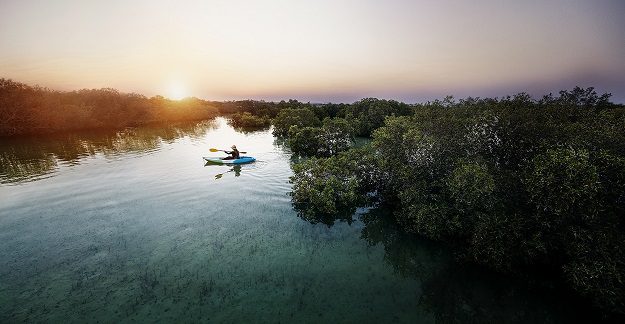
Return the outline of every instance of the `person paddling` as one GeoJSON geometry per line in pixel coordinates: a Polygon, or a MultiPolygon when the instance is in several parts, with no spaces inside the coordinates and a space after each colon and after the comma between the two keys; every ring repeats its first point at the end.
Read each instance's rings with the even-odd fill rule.
{"type": "Polygon", "coordinates": [[[223,151],[226,153],[231,155],[223,159],[229,160],[232,159],[238,159],[240,158],[240,154],[236,146],[237,145],[232,145],[232,151],[223,151]]]}

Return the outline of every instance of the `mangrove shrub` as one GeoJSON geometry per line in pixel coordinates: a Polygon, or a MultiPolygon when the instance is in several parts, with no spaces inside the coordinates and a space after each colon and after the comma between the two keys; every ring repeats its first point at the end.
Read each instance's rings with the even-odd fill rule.
{"type": "Polygon", "coordinates": [[[307,109],[292,109],[288,108],[280,111],[273,121],[274,128],[273,133],[275,136],[282,137],[287,136],[290,128],[293,126],[302,127],[317,127],[321,125],[321,121],[317,118],[313,112],[307,109]]]}
{"type": "Polygon", "coordinates": [[[354,138],[351,127],[346,120],[339,118],[332,119],[325,118],[321,127],[304,127],[292,126],[289,130],[287,142],[293,153],[302,156],[329,157],[348,150],[354,143],[354,138]]]}

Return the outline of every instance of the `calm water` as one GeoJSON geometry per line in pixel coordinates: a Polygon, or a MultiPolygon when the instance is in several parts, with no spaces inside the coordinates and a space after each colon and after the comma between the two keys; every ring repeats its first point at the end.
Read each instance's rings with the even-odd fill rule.
{"type": "Polygon", "coordinates": [[[289,200],[290,153],[266,130],[244,133],[235,131],[221,119],[208,122],[110,132],[0,140],[0,322],[44,321],[101,322],[137,321],[158,322],[180,321],[193,322],[424,322],[476,321],[483,322],[561,322],[582,317],[585,313],[547,290],[527,289],[525,285],[453,263],[448,253],[433,245],[399,233],[382,210],[359,211],[353,223],[338,222],[331,226],[306,223],[295,214],[289,200]],[[203,165],[202,156],[216,156],[208,148],[227,148],[233,144],[257,158],[258,162],[236,168],[203,165]]]}

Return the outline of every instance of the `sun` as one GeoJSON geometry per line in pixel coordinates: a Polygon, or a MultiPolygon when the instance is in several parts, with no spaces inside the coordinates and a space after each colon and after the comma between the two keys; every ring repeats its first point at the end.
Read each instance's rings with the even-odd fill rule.
{"type": "Polygon", "coordinates": [[[170,83],[168,90],[168,97],[173,100],[180,100],[188,96],[185,85],[179,81],[175,81],[170,83]]]}

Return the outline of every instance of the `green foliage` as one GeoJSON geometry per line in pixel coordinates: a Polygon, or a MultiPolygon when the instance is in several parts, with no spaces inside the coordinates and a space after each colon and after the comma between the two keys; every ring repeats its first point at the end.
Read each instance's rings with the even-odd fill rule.
{"type": "Polygon", "coordinates": [[[384,177],[377,166],[379,162],[370,146],[356,149],[351,149],[329,158],[312,158],[293,165],[294,174],[289,180],[293,185],[291,194],[293,205],[301,217],[313,223],[321,222],[329,225],[333,224],[336,219],[351,220],[357,206],[368,205],[372,202],[371,196],[367,195],[377,188],[384,177]]]}
{"type": "Polygon", "coordinates": [[[452,212],[453,226],[449,226],[455,229],[454,236],[465,238],[471,237],[477,224],[484,218],[494,213],[495,196],[494,195],[495,185],[494,180],[488,169],[483,165],[475,163],[460,163],[451,173],[448,177],[445,186],[449,195],[449,202],[452,212]]]}
{"type": "Polygon", "coordinates": [[[374,130],[383,125],[385,117],[390,116],[399,116],[410,115],[412,111],[409,105],[392,100],[384,100],[373,98],[367,98],[356,102],[346,108],[345,114],[348,121],[353,124],[357,135],[362,136],[370,136],[374,130]]]}
{"type": "Polygon", "coordinates": [[[297,155],[312,157],[316,156],[323,157],[320,153],[320,149],[322,145],[321,136],[322,138],[322,129],[318,127],[302,127],[292,126],[289,131],[287,143],[293,153],[297,155]]]}
{"type": "Polygon", "coordinates": [[[287,136],[290,128],[293,126],[302,127],[317,127],[321,125],[321,121],[315,116],[313,112],[307,109],[292,109],[288,108],[280,111],[280,112],[276,117],[273,122],[274,127],[273,134],[280,137],[287,136]]]}
{"type": "Polygon", "coordinates": [[[259,117],[267,117],[272,118],[276,116],[279,111],[280,107],[272,102],[249,100],[243,100],[239,101],[233,101],[214,103],[218,106],[220,114],[247,113],[259,117]]]}
{"type": "Polygon", "coordinates": [[[566,247],[569,260],[563,267],[565,279],[581,294],[592,298],[594,302],[598,307],[623,314],[625,306],[625,236],[622,231],[618,232],[607,228],[583,228],[575,227],[570,230],[566,247]]]}
{"type": "Polygon", "coordinates": [[[321,127],[306,127],[300,128],[296,126],[292,126],[289,131],[288,144],[293,152],[298,155],[303,156],[329,157],[348,150],[354,144],[354,139],[350,125],[344,119],[340,118],[332,119],[326,118],[321,127]]]}
{"type": "Polygon", "coordinates": [[[309,105],[308,109],[312,111],[320,120],[327,118],[344,118],[346,109],[350,106],[347,104],[338,104],[329,103],[325,104],[321,104],[309,105]]]}
{"type": "Polygon", "coordinates": [[[333,119],[327,118],[323,120],[321,137],[320,139],[322,144],[320,152],[323,155],[331,156],[343,151],[347,151],[354,143],[354,137],[352,129],[348,122],[342,118],[335,118],[333,119]]]}
{"type": "Polygon", "coordinates": [[[291,195],[294,206],[302,218],[313,223],[321,222],[330,225],[337,219],[351,220],[351,216],[362,199],[358,190],[359,185],[357,177],[345,166],[344,162],[350,163],[352,161],[345,161],[345,156],[322,159],[313,158],[293,166],[294,175],[290,178],[293,185],[291,195]]]}
{"type": "MultiPolygon", "coordinates": [[[[474,224],[470,237],[465,241],[467,257],[481,264],[486,265],[496,270],[507,272],[518,272],[533,260],[535,261],[537,253],[535,251],[541,242],[539,238],[532,235],[526,231],[527,225],[527,218],[523,215],[512,213],[508,214],[499,209],[495,209],[490,213],[483,213],[473,219],[474,224]]],[[[545,255],[542,252],[540,256],[545,255]]]]}
{"type": "Polygon", "coordinates": [[[600,206],[610,206],[610,209],[602,208],[601,213],[605,218],[612,218],[612,222],[625,226],[625,156],[617,156],[602,150],[593,155],[592,164],[597,167],[598,179],[601,184],[597,197],[601,201],[597,202],[600,206]],[[613,213],[608,213],[611,209],[613,213]]]}
{"type": "Polygon", "coordinates": [[[248,112],[239,112],[241,113],[236,113],[230,116],[229,124],[235,128],[260,128],[269,127],[271,123],[271,119],[265,116],[259,117],[248,112]]]}
{"type": "Polygon", "coordinates": [[[525,182],[530,202],[534,204],[536,209],[535,215],[545,222],[544,228],[553,228],[569,222],[578,223],[595,218],[598,212],[597,195],[600,185],[598,178],[597,168],[589,162],[589,154],[587,150],[561,149],[548,149],[546,152],[535,157],[532,163],[533,167],[525,182]],[[579,219],[568,219],[575,217],[579,219]]]}
{"type": "Polygon", "coordinates": [[[450,197],[455,205],[454,209],[463,214],[486,213],[493,208],[494,180],[492,176],[484,165],[473,163],[462,163],[453,170],[447,181],[447,186],[450,192],[450,197]]]}

